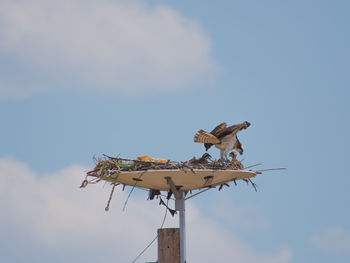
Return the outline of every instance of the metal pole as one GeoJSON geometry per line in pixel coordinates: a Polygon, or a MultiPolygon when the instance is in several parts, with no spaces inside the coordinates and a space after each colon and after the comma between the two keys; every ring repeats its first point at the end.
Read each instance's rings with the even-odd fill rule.
{"type": "Polygon", "coordinates": [[[170,188],[174,194],[175,198],[176,198],[175,203],[175,209],[180,212],[179,213],[179,218],[180,238],[180,263],[186,263],[186,238],[185,233],[186,229],[185,222],[185,195],[184,191],[178,190],[175,185],[170,176],[165,177],[165,178],[170,187],[170,188]]]}
{"type": "Polygon", "coordinates": [[[186,233],[185,214],[185,205],[184,192],[182,191],[180,191],[180,198],[175,200],[175,209],[179,211],[179,218],[180,238],[180,263],[186,263],[186,238],[185,231],[186,233]]]}

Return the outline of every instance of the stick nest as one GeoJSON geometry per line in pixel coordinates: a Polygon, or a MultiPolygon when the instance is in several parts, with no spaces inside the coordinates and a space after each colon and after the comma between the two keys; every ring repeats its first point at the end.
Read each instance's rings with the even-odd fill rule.
{"type": "Polygon", "coordinates": [[[211,160],[210,154],[205,154],[200,158],[193,158],[187,161],[183,162],[175,162],[169,160],[165,162],[143,161],[137,160],[120,158],[116,157],[111,157],[106,155],[102,158],[97,159],[95,168],[91,171],[87,172],[87,176],[98,177],[109,177],[113,180],[120,172],[131,171],[163,170],[175,169],[188,171],[187,170],[195,171],[193,169],[202,169],[225,170],[243,170],[245,166],[234,157],[232,157],[232,160],[222,161],[211,160]]]}

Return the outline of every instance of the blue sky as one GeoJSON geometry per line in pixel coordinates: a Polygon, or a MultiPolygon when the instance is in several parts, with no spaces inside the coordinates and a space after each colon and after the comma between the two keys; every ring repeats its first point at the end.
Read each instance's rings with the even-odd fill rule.
{"type": "MultiPolygon", "coordinates": [[[[0,1],[0,173],[2,180],[0,188],[0,213],[1,252],[6,262],[36,261],[47,262],[105,261],[118,258],[120,262],[130,262],[154,236],[164,212],[157,204],[147,201],[144,191],[136,191],[126,212],[120,211],[127,194],[118,189],[108,213],[103,211],[111,187],[95,184],[83,190],[76,188],[84,178],[85,172],[93,167],[92,157],[107,154],[133,158],[143,154],[180,161],[201,155],[204,151],[203,145],[193,143],[193,136],[198,129],[210,130],[223,121],[233,124],[248,120],[252,126],[238,134],[245,150],[243,157],[245,165],[263,162],[263,168],[286,167],[286,171],[270,172],[256,178],[258,192],[242,183],[219,192],[212,190],[188,202],[188,261],[193,262],[314,262],[348,262],[350,258],[349,172],[347,168],[350,130],[348,99],[350,95],[350,37],[348,31],[350,23],[348,1],[167,1],[54,1],[0,1]]],[[[139,263],[156,259],[156,244],[139,260],[139,263]]],[[[176,226],[178,220],[168,218],[166,226],[176,226]]],[[[217,149],[210,149],[210,155],[219,157],[217,149]]]]}

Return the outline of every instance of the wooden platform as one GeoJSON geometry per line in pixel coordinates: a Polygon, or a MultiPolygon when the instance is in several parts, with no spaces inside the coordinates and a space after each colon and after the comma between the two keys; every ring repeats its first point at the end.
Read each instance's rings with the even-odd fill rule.
{"type": "Polygon", "coordinates": [[[164,191],[168,191],[170,188],[165,178],[170,177],[176,186],[181,186],[180,190],[184,191],[195,190],[218,185],[236,180],[248,179],[256,176],[256,173],[252,171],[240,170],[220,170],[200,169],[196,169],[192,171],[190,170],[152,170],[142,171],[122,172],[112,178],[110,177],[101,176],[100,178],[107,181],[117,183],[144,188],[164,191]]]}

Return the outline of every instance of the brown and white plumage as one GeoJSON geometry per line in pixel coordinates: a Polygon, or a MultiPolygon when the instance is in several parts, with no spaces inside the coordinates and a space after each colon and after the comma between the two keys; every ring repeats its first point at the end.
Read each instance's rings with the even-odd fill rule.
{"type": "Polygon", "coordinates": [[[237,154],[235,152],[231,152],[229,155],[231,158],[231,163],[234,168],[234,169],[239,170],[244,170],[244,168],[243,164],[239,161],[237,159],[237,154]]]}
{"type": "Polygon", "coordinates": [[[241,154],[243,153],[243,149],[241,144],[237,137],[237,133],[243,129],[249,128],[250,123],[246,121],[245,122],[227,127],[227,123],[221,123],[216,127],[209,133],[201,129],[195,134],[194,138],[194,142],[204,143],[205,148],[207,150],[213,145],[220,150],[220,155],[221,159],[228,159],[227,154],[232,150],[236,150],[241,154]]]}
{"type": "Polygon", "coordinates": [[[215,144],[220,143],[220,141],[217,137],[212,134],[205,131],[201,129],[195,134],[194,139],[195,142],[206,143],[215,144]]]}

